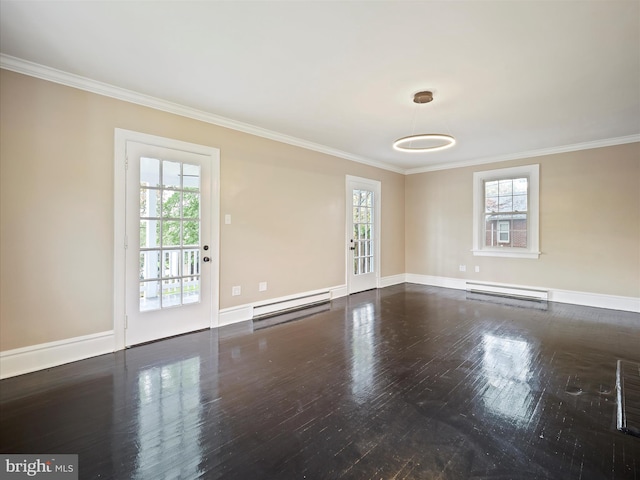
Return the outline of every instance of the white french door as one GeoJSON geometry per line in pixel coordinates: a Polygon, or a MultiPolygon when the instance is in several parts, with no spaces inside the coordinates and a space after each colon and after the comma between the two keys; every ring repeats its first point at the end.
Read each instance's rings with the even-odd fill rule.
{"type": "Polygon", "coordinates": [[[218,209],[217,180],[219,168],[219,155],[216,149],[155,137],[144,136],[143,141],[125,140],[126,169],[125,260],[124,300],[125,316],[124,345],[129,346],[214,326],[217,316],[218,238],[214,212],[218,209]]]}
{"type": "Polygon", "coordinates": [[[381,186],[379,181],[350,176],[347,176],[346,212],[347,222],[347,284],[349,294],[371,289],[377,288],[379,276],[380,250],[380,208],[381,186]]]}

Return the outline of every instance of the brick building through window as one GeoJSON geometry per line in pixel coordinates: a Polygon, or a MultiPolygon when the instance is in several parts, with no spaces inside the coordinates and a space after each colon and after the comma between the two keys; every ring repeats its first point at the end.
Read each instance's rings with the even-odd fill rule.
{"type": "Polygon", "coordinates": [[[527,222],[526,215],[516,214],[509,219],[505,219],[501,217],[489,216],[486,219],[485,245],[492,247],[504,247],[527,248],[527,222]]]}

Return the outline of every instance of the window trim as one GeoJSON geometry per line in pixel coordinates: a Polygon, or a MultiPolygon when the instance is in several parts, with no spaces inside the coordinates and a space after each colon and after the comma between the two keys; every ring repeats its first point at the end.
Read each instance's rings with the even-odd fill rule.
{"type": "Polygon", "coordinates": [[[539,164],[529,165],[474,172],[473,177],[473,246],[472,251],[474,256],[485,256],[519,258],[538,259],[540,254],[539,247],[539,164]],[[512,247],[489,247],[484,244],[484,182],[487,181],[521,177],[528,176],[528,197],[529,203],[527,215],[527,249],[512,247]]]}

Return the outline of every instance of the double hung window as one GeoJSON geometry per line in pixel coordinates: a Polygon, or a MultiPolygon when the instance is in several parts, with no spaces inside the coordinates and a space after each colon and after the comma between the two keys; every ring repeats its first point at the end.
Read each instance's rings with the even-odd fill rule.
{"type": "Polygon", "coordinates": [[[474,228],[473,255],[530,258],[538,258],[539,254],[538,230],[539,178],[539,165],[522,166],[474,173],[474,228]]]}

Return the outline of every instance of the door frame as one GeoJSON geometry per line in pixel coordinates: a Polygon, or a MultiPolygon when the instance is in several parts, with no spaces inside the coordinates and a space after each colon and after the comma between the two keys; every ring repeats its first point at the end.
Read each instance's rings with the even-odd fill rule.
{"type": "Polygon", "coordinates": [[[350,248],[350,242],[352,235],[351,231],[353,218],[352,203],[352,184],[355,183],[363,184],[375,192],[374,205],[374,242],[375,288],[380,288],[381,268],[381,250],[380,252],[382,225],[381,226],[382,187],[380,181],[351,175],[345,175],[345,210],[346,214],[345,219],[345,283],[347,290],[347,295],[355,292],[351,291],[350,270],[353,266],[350,248]]]}
{"type": "Polygon", "coordinates": [[[212,205],[210,218],[211,226],[211,237],[210,241],[211,255],[210,267],[211,271],[211,311],[209,324],[210,328],[218,327],[219,309],[220,230],[220,151],[216,148],[128,130],[116,128],[114,135],[114,236],[113,323],[115,350],[125,349],[126,312],[125,294],[126,282],[126,199],[127,164],[126,145],[128,141],[142,143],[167,148],[187,151],[211,157],[211,199],[212,205]]]}

